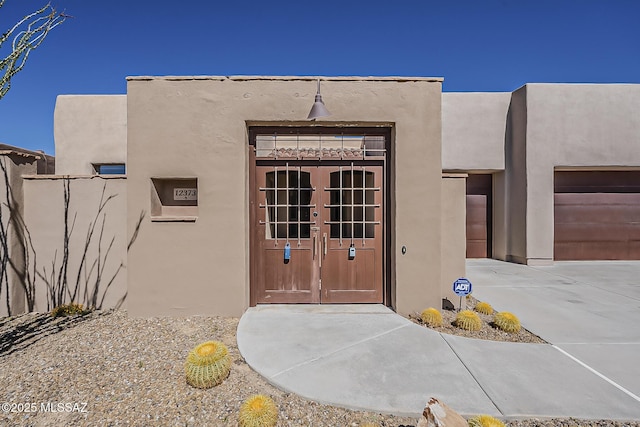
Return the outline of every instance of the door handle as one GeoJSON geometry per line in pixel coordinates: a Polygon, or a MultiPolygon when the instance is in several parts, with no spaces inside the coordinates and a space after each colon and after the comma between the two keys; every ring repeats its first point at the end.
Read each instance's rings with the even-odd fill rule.
{"type": "Polygon", "coordinates": [[[323,233],[323,254],[326,258],[327,252],[327,233],[323,233]]]}
{"type": "Polygon", "coordinates": [[[312,260],[313,258],[315,261],[316,256],[317,244],[317,235],[315,232],[313,235],[312,256],[312,260]]]}

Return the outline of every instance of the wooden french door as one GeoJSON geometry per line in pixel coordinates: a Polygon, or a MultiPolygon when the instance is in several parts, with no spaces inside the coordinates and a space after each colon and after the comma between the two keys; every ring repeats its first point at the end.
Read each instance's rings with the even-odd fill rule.
{"type": "Polygon", "coordinates": [[[256,166],[253,205],[253,220],[252,293],[256,303],[380,303],[383,299],[383,220],[384,216],[383,195],[383,165],[361,161],[324,161],[320,162],[300,161],[273,161],[256,166]]]}

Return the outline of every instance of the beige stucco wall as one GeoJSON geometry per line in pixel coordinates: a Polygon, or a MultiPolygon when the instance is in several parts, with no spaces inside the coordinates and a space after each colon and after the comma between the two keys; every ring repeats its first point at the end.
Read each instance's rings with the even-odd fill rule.
{"type": "Polygon", "coordinates": [[[56,157],[56,175],[89,175],[94,173],[93,163],[126,163],[127,107],[126,95],[61,95],[57,97],[54,113],[54,133],[56,157]]]}
{"type": "MultiPolygon", "coordinates": [[[[153,176],[198,178],[198,219],[194,222],[145,222],[136,244],[129,253],[128,283],[130,313],[137,316],[208,314],[239,316],[249,305],[248,146],[247,124],[314,124],[305,120],[314,99],[316,88],[315,79],[300,77],[136,77],[128,80],[128,224],[130,231],[141,210],[150,210],[150,180],[153,176]]],[[[386,124],[394,127],[393,207],[391,268],[394,275],[392,284],[397,311],[407,313],[441,303],[441,229],[441,80],[402,78],[322,78],[322,96],[332,116],[315,124],[336,125],[347,124],[386,124]],[[400,256],[400,247],[407,246],[407,254],[400,256]]]]}
{"type": "Polygon", "coordinates": [[[517,136],[519,140],[526,139],[526,153],[520,152],[519,163],[526,162],[526,256],[526,262],[530,264],[550,263],[553,259],[553,203],[553,176],[555,168],[611,169],[640,168],[640,85],[618,84],[597,85],[589,84],[526,84],[526,134],[517,136]]]}
{"type": "Polygon", "coordinates": [[[482,173],[492,172],[493,178],[492,204],[493,216],[492,257],[499,259],[506,259],[508,234],[507,229],[505,171],[505,143],[507,139],[507,123],[512,93],[442,93],[442,166],[444,171],[454,171],[482,173]]]}
{"type": "MultiPolygon", "coordinates": [[[[457,307],[459,298],[453,291],[453,283],[457,278],[465,277],[466,265],[465,261],[466,245],[466,204],[465,200],[466,190],[466,174],[443,174],[442,183],[442,264],[442,280],[441,285],[442,299],[446,298],[457,307]]],[[[439,308],[441,306],[433,306],[439,308]]]]}
{"type": "MultiPolygon", "coordinates": [[[[69,228],[75,220],[69,243],[68,279],[71,286],[75,286],[78,271],[83,253],[90,224],[95,222],[103,190],[105,189],[103,203],[111,195],[116,196],[108,201],[102,213],[98,216],[95,231],[87,252],[87,274],[91,284],[95,283],[97,264],[90,275],[89,271],[100,255],[102,274],[101,297],[108,283],[118,270],[120,265],[126,266],[127,260],[126,210],[127,186],[125,178],[103,178],[95,176],[71,178],[69,182],[69,228]],[[102,231],[101,253],[98,255],[98,246],[102,231]],[[113,245],[109,252],[112,239],[113,245]]],[[[57,176],[27,176],[24,181],[25,220],[31,236],[34,250],[37,255],[37,270],[50,274],[54,257],[56,261],[56,269],[59,270],[63,256],[64,224],[64,178],[57,176]]],[[[115,277],[105,297],[103,308],[113,308],[127,293],[126,268],[123,268],[115,277]]],[[[36,300],[36,311],[47,311],[46,287],[42,279],[38,279],[38,288],[36,300]]],[[[81,296],[84,292],[85,275],[83,271],[81,283],[81,296]]],[[[83,302],[81,297],[76,302],[83,302]]]]}
{"type": "Polygon", "coordinates": [[[526,263],[527,187],[526,156],[527,142],[527,127],[528,119],[527,114],[526,95],[527,87],[525,86],[513,92],[508,115],[506,130],[504,187],[506,204],[506,241],[505,260],[515,262],[526,263]]]}
{"type": "Polygon", "coordinates": [[[443,170],[480,171],[498,171],[505,169],[504,150],[506,122],[511,97],[511,93],[442,93],[442,164],[443,170]]]}
{"type": "Polygon", "coordinates": [[[493,195],[492,206],[492,258],[502,260],[507,260],[507,242],[509,237],[508,232],[507,190],[506,173],[502,171],[493,174],[492,183],[492,197],[493,195]]]}
{"type": "Polygon", "coordinates": [[[553,261],[553,178],[555,169],[613,169],[640,168],[640,85],[620,84],[528,84],[512,93],[445,93],[442,98],[443,124],[443,170],[448,171],[478,172],[488,170],[493,172],[493,254],[495,258],[530,264],[547,264],[553,261]]]}
{"type": "MultiPolygon", "coordinates": [[[[37,159],[33,156],[16,153],[0,154],[0,161],[3,165],[4,171],[0,170],[0,217],[3,229],[6,234],[8,252],[15,267],[20,270],[24,270],[24,252],[22,244],[22,229],[19,218],[24,216],[25,205],[23,193],[23,184],[22,175],[35,173],[37,168],[37,159]],[[13,206],[13,212],[9,209],[8,205],[13,206]],[[12,194],[12,202],[7,201],[12,194]]],[[[18,273],[8,264],[0,268],[6,268],[7,282],[1,283],[2,288],[0,294],[0,316],[5,316],[9,314],[7,303],[7,291],[9,295],[9,305],[12,315],[23,313],[28,309],[24,295],[24,291],[18,273]]],[[[1,254],[4,249],[0,249],[1,254]]]]}

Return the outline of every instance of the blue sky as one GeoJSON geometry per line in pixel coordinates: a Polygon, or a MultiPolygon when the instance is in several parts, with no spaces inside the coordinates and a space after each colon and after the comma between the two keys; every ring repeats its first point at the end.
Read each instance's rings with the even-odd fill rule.
{"type": "MultiPolygon", "coordinates": [[[[51,0],[54,5],[74,17],[53,31],[40,48],[33,52],[25,69],[14,78],[12,88],[0,102],[0,142],[54,154],[53,117],[56,96],[60,94],[126,94],[126,75],[290,75],[431,76],[444,77],[443,91],[511,91],[528,82],[640,83],[640,1],[634,0],[512,0],[318,1],[240,1],[58,0],[51,0]]],[[[0,32],[10,28],[21,16],[42,6],[47,0],[8,0],[0,11],[0,32]]]]}

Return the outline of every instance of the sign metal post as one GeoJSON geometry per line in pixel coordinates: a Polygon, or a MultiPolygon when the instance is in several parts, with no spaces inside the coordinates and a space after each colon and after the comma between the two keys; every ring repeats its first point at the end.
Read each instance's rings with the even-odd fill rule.
{"type": "Polygon", "coordinates": [[[464,278],[460,278],[453,282],[453,289],[454,293],[460,297],[459,303],[459,307],[458,311],[460,311],[462,306],[462,298],[472,293],[472,284],[468,279],[464,278]]]}

